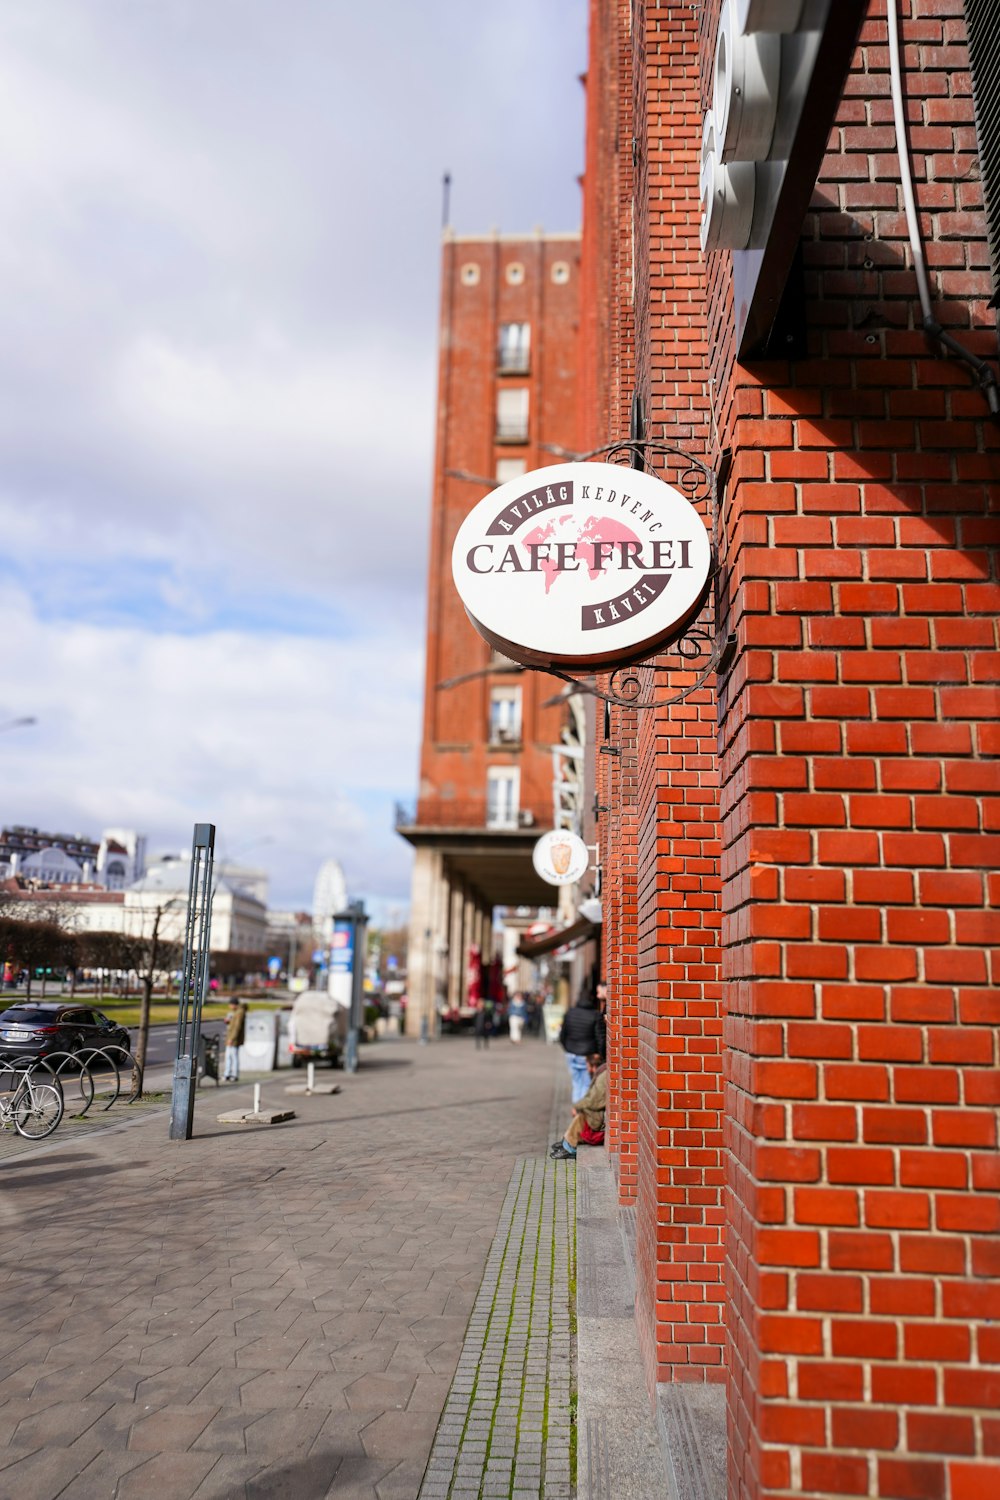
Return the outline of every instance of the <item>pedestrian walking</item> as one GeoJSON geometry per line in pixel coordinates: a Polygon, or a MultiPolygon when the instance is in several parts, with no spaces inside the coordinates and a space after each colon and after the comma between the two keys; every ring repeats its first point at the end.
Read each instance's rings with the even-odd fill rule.
{"type": "Polygon", "coordinates": [[[239,1049],[245,1042],[246,1013],[247,1007],[243,1002],[235,998],[231,1002],[225,1018],[226,1031],[225,1036],[224,1081],[239,1081],[239,1049]]]}
{"type": "Polygon", "coordinates": [[[490,1040],[493,1030],[493,1003],[489,1000],[483,1000],[476,1011],[474,1023],[475,1045],[477,1050],[481,1048],[488,1049],[490,1040]]]}
{"type": "Polygon", "coordinates": [[[527,1017],[527,1005],[523,993],[519,991],[513,995],[508,1008],[509,1041],[514,1045],[520,1045],[523,1030],[527,1017]]]}
{"type": "Polygon", "coordinates": [[[603,1057],[605,1050],[605,1025],[594,997],[588,993],[566,1011],[560,1028],[559,1041],[565,1053],[571,1081],[571,1101],[576,1105],[590,1087],[591,1079],[587,1061],[589,1055],[596,1053],[603,1057]]]}

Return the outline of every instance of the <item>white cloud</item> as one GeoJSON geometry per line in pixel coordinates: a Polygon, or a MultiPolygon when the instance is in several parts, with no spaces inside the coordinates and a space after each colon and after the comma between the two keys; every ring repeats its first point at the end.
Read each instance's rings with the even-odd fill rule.
{"type": "Polygon", "coordinates": [[[319,862],[332,855],[342,860],[354,892],[405,901],[410,855],[392,830],[393,804],[413,787],[421,662],[417,642],[408,646],[376,637],[347,647],[327,640],[224,632],[183,636],[39,621],[22,595],[0,588],[0,614],[18,645],[5,662],[3,716],[34,715],[38,725],[0,734],[0,781],[5,819],[92,832],[106,825],[138,826],[160,846],[183,844],[196,820],[215,821],[230,852],[270,839],[264,863],[273,871],[275,900],[307,902],[319,862]]]}
{"type": "Polygon", "coordinates": [[[350,0],[35,0],[0,10],[0,587],[4,617],[19,643],[3,689],[10,716],[37,713],[38,729],[0,734],[0,816],[44,825],[130,823],[176,846],[196,818],[214,817],[234,845],[281,830],[267,854],[284,899],[307,897],[314,863],[332,853],[355,867],[358,892],[405,894],[407,850],[390,832],[391,797],[416,787],[424,576],[434,426],[441,172],[450,168],[458,230],[570,228],[577,222],[585,7],[576,0],[506,0],[502,7],[453,0],[361,6],[350,0]]]}

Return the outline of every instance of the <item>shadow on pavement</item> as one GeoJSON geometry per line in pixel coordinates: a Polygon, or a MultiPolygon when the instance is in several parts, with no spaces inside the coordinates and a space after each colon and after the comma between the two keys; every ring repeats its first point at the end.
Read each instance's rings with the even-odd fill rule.
{"type": "Polygon", "coordinates": [[[442,1111],[475,1108],[494,1103],[513,1103],[514,1095],[486,1097],[478,1096],[450,1103],[383,1110],[366,1114],[345,1113],[324,1118],[298,1119],[270,1126],[245,1126],[236,1124],[212,1129],[200,1129],[196,1123],[194,1139],[205,1140],[233,1136],[241,1132],[248,1133],[281,1131],[332,1126],[352,1126],[358,1122],[387,1119],[397,1116],[416,1114],[423,1116],[442,1111]]]}
{"type": "MultiPolygon", "coordinates": [[[[118,1165],[95,1165],[87,1167],[81,1167],[75,1164],[63,1170],[37,1172],[16,1182],[5,1175],[3,1185],[5,1190],[14,1187],[47,1187],[66,1182],[75,1182],[83,1178],[112,1174],[119,1170],[118,1165]]],[[[25,1169],[31,1166],[30,1162],[17,1164],[25,1169]]]]}
{"type": "Polygon", "coordinates": [[[391,1463],[381,1462],[362,1453],[325,1452],[283,1465],[273,1465],[262,1468],[257,1474],[236,1484],[223,1481],[221,1485],[211,1486],[211,1478],[199,1493],[206,1500],[233,1500],[236,1495],[247,1500],[321,1500],[329,1494],[336,1494],[341,1487],[357,1495],[361,1485],[368,1485],[373,1495],[376,1485],[396,1466],[391,1463]]]}

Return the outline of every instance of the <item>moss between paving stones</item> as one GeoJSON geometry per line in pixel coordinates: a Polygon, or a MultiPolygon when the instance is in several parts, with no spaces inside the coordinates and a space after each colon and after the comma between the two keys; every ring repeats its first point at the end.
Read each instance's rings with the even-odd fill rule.
{"type": "Polygon", "coordinates": [[[521,1161],[513,1174],[494,1244],[500,1264],[491,1253],[469,1325],[465,1347],[440,1424],[421,1492],[428,1499],[445,1496],[509,1497],[537,1483],[518,1468],[523,1436],[527,1470],[538,1473],[538,1494],[566,1494],[576,1475],[576,1388],[572,1352],[566,1399],[554,1410],[549,1379],[540,1390],[542,1408],[525,1406],[527,1391],[538,1379],[537,1369],[529,1369],[530,1355],[540,1358],[539,1342],[544,1343],[546,1363],[551,1364],[553,1337],[575,1331],[575,1184],[563,1184],[545,1161],[521,1161]],[[509,1404],[511,1391],[504,1378],[509,1360],[511,1376],[520,1360],[520,1393],[516,1415],[509,1404]],[[527,1435],[537,1432],[541,1442],[535,1451],[527,1435]],[[476,1406],[480,1394],[491,1404],[488,1411],[476,1406]],[[564,1294],[568,1302],[565,1325],[560,1314],[564,1294]],[[548,1307],[543,1311],[541,1286],[547,1287],[548,1307]],[[490,1371],[489,1391],[480,1376],[490,1371]],[[554,1419],[558,1449],[552,1449],[554,1419]],[[562,1456],[563,1427],[568,1452],[562,1456]],[[548,1247],[542,1237],[551,1230],[548,1247]],[[566,1261],[556,1259],[561,1247],[566,1261]]]}

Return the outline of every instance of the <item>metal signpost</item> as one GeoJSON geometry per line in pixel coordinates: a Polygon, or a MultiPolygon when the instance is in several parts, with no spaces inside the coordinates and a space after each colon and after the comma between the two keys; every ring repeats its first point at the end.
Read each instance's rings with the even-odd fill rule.
{"type": "Polygon", "coordinates": [[[178,1013],[177,1040],[169,1136],[170,1140],[188,1140],[192,1134],[202,1011],[209,980],[211,912],[215,825],[204,823],[194,825],[178,1013]]]}
{"type": "Polygon", "coordinates": [[[357,1071],[359,1034],[361,1029],[364,991],[364,958],[365,936],[368,918],[362,901],[350,902],[346,911],[335,914],[333,964],[335,969],[339,966],[348,968],[348,954],[351,971],[351,992],[348,1029],[344,1063],[345,1072],[352,1073],[357,1071]]]}

